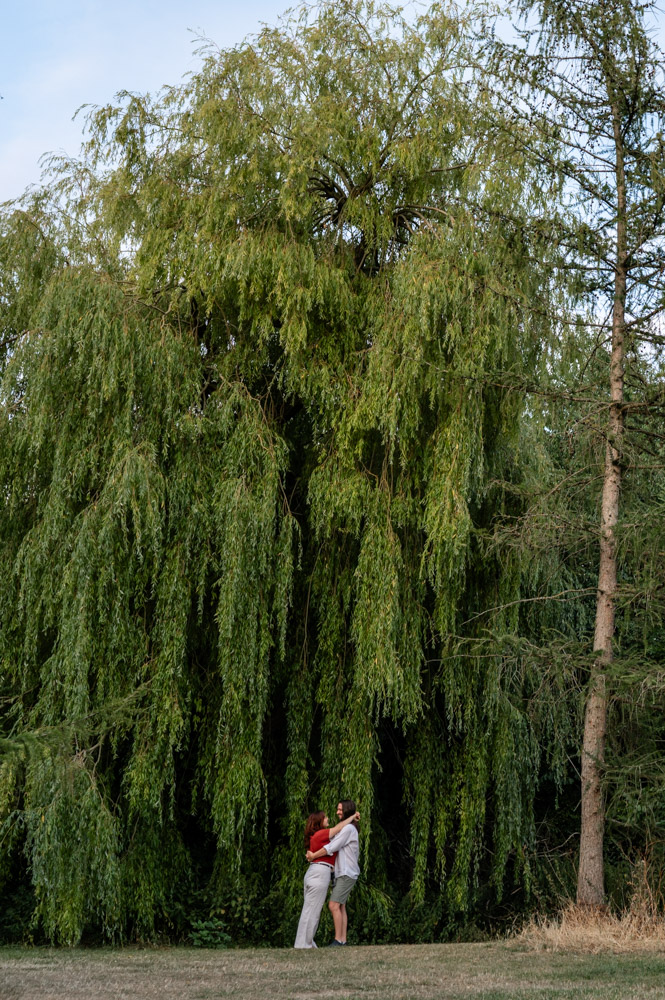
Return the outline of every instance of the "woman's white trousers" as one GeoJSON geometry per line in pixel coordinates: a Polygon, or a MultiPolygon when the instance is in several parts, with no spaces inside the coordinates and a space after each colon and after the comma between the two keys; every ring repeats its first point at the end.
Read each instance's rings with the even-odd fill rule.
{"type": "Polygon", "coordinates": [[[332,868],[326,863],[310,863],[304,878],[304,901],[297,932],[294,948],[306,949],[316,947],[314,939],[318,926],[321,912],[331,880],[332,868]]]}

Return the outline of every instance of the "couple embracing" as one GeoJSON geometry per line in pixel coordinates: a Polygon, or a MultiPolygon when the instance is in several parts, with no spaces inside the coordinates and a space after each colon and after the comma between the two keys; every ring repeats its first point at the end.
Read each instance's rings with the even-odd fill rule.
{"type": "Polygon", "coordinates": [[[359,844],[357,826],[360,817],[352,800],[341,800],[337,807],[338,823],[330,829],[328,816],[323,812],[311,813],[308,818],[305,829],[305,844],[309,865],[304,880],[304,901],[294,946],[298,949],[317,948],[314,940],[321,912],[331,880],[334,884],[329,903],[334,923],[335,937],[330,946],[346,946],[347,918],[346,903],[359,875],[359,844]]]}

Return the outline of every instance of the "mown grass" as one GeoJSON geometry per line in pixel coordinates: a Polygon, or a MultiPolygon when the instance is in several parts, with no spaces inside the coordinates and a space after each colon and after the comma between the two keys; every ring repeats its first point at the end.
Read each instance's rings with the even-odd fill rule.
{"type": "Polygon", "coordinates": [[[0,948],[0,997],[4,1000],[173,1000],[310,1000],[314,997],[345,1000],[537,1000],[665,1000],[665,954],[590,954],[535,951],[519,942],[364,947],[304,952],[270,949],[211,951],[180,948],[71,950],[0,948]]]}

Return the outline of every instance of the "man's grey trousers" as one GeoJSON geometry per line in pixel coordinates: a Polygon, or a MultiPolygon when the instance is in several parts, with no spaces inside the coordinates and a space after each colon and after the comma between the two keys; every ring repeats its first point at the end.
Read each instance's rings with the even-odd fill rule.
{"type": "Polygon", "coordinates": [[[330,883],[332,872],[332,867],[325,863],[310,863],[304,878],[304,901],[297,932],[294,948],[300,949],[315,948],[314,937],[318,927],[321,912],[330,883]]]}

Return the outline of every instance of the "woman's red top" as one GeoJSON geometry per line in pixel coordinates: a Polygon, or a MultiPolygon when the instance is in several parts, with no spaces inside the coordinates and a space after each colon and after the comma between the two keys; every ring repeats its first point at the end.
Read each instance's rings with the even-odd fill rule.
{"type": "MultiPolygon", "coordinates": [[[[315,853],[330,841],[330,831],[326,828],[322,828],[313,834],[310,841],[310,850],[315,853]]],[[[337,855],[336,853],[324,856],[316,859],[313,863],[322,863],[334,866],[335,859],[337,855]]]]}

